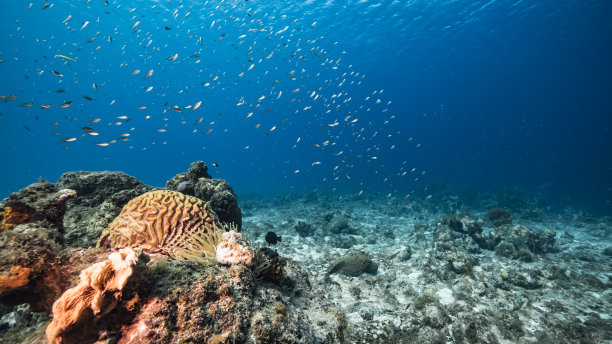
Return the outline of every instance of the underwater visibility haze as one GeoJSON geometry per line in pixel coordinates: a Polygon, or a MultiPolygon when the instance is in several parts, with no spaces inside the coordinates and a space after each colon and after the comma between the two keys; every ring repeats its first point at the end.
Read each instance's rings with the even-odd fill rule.
{"type": "Polygon", "coordinates": [[[608,0],[284,0],[1,0],[0,33],[0,343],[382,343],[502,343],[612,343],[612,100],[612,1],[608,0]]]}

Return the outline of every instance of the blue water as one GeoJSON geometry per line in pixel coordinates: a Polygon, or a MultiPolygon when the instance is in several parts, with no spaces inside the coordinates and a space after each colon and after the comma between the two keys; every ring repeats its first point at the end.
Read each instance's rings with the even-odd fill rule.
{"type": "Polygon", "coordinates": [[[612,4],[608,1],[500,1],[158,1],[24,1],[10,0],[0,2],[3,18],[0,22],[0,95],[18,95],[16,100],[0,102],[1,198],[42,177],[52,181],[70,170],[121,170],[157,187],[196,160],[206,161],[214,177],[227,179],[239,194],[251,192],[269,193],[318,189],[340,192],[378,192],[400,197],[433,183],[483,191],[501,187],[520,187],[545,194],[552,205],[584,207],[592,211],[612,213],[612,154],[610,150],[612,118],[612,4]],[[192,112],[186,107],[200,101],[202,106],[192,112]],[[115,141],[123,134],[130,134],[129,141],[115,141]],[[57,108],[66,101],[75,102],[67,108],[57,108]],[[65,55],[76,63],[54,55],[65,55]]]}

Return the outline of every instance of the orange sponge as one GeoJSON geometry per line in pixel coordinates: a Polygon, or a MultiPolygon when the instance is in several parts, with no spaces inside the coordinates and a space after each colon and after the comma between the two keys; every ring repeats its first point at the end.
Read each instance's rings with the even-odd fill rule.
{"type": "Polygon", "coordinates": [[[17,265],[10,268],[8,276],[4,275],[0,275],[0,295],[2,295],[5,291],[16,288],[26,285],[29,281],[29,277],[31,270],[30,268],[19,266],[21,265],[17,265]]]}
{"type": "Polygon", "coordinates": [[[121,296],[121,292],[133,271],[132,266],[136,264],[138,260],[136,253],[130,247],[110,254],[108,259],[102,262],[94,264],[81,272],[79,284],[65,292],[53,305],[53,319],[46,329],[46,335],[49,342],[53,344],[77,342],[70,339],[73,330],[86,331],[93,323],[96,316],[101,316],[111,311],[117,304],[121,296]]]}

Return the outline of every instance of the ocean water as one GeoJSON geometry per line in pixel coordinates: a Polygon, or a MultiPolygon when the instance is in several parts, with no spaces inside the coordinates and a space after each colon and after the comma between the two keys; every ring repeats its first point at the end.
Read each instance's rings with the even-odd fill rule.
{"type": "Polygon", "coordinates": [[[7,0],[0,3],[3,19],[0,23],[0,95],[1,199],[41,177],[53,182],[67,170],[121,170],[157,187],[198,159],[205,161],[214,177],[227,179],[238,194],[300,192],[316,189],[339,193],[376,193],[402,198],[437,182],[453,188],[486,191],[496,188],[517,187],[544,194],[550,205],[579,207],[605,214],[612,213],[612,154],[610,150],[612,118],[612,3],[608,1],[493,0],[489,1],[111,1],[33,1],[7,0]]]}

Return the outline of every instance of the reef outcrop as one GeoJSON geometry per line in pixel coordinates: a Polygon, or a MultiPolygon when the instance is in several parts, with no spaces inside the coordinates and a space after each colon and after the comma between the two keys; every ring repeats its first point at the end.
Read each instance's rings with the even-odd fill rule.
{"type": "Polygon", "coordinates": [[[120,212],[123,206],[135,197],[155,189],[122,172],[113,172],[107,171],[95,172],[78,171],[64,173],[55,185],[60,188],[68,188],[76,191],[78,197],[69,204],[64,218],[65,236],[66,243],[74,247],[91,247],[95,245],[102,232],[120,212]]]}
{"type": "Polygon", "coordinates": [[[208,204],[217,215],[221,222],[227,224],[233,224],[239,231],[242,226],[242,214],[238,204],[237,196],[233,189],[225,180],[219,179],[213,179],[208,173],[208,168],[203,162],[199,161],[191,164],[188,172],[179,174],[166,182],[166,189],[176,191],[199,198],[208,204]]]}
{"type": "MultiPolygon", "coordinates": [[[[311,283],[299,265],[283,258],[276,251],[251,247],[241,240],[242,232],[226,231],[209,205],[198,198],[171,191],[153,189],[122,173],[108,172],[76,172],[64,174],[57,184],[40,181],[2,201],[2,207],[23,207],[25,215],[6,215],[5,227],[0,233],[0,338],[12,343],[181,343],[190,342],[213,343],[256,343],[267,342],[290,343],[342,343],[346,324],[341,311],[311,291],[311,283]],[[192,258],[193,248],[204,243],[203,236],[192,233],[209,232],[214,228],[218,238],[209,242],[208,262],[192,258]],[[100,236],[102,224],[106,229],[101,241],[110,247],[91,248],[94,235],[100,236]],[[180,237],[195,237],[197,242],[181,241],[180,237]],[[73,198],[79,193],[83,193],[83,199],[73,198]]],[[[190,175],[200,177],[203,171],[197,163],[190,175]]]]}

